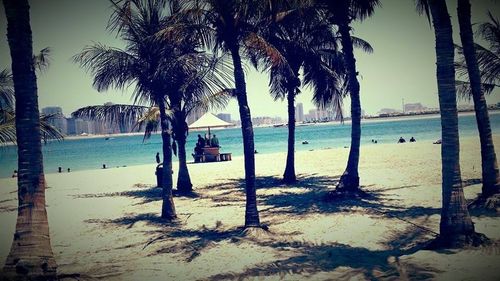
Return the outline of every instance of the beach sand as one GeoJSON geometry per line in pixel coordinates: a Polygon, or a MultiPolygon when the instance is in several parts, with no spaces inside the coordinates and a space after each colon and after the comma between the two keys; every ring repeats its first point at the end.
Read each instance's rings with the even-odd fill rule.
{"type": "MultiPolygon", "coordinates": [[[[441,178],[440,145],[418,141],[414,143],[361,146],[360,173],[362,188],[373,196],[367,199],[327,202],[323,200],[325,194],[334,188],[345,167],[349,150],[345,148],[296,152],[296,170],[299,181],[287,187],[279,182],[285,166],[286,153],[256,155],[257,192],[261,221],[269,226],[269,233],[253,233],[243,236],[240,228],[243,224],[245,203],[243,157],[234,157],[232,161],[188,165],[196,194],[193,198],[176,197],[175,202],[179,220],[175,223],[163,223],[159,217],[161,206],[161,189],[155,187],[154,164],[148,165],[46,175],[48,187],[46,194],[52,245],[59,267],[59,274],[81,273],[80,280],[219,280],[228,279],[289,280],[407,280],[411,279],[462,280],[500,280],[500,220],[498,216],[483,214],[472,214],[476,229],[495,241],[494,245],[462,250],[436,251],[423,250],[422,245],[431,240],[439,230],[441,199],[441,178]]],[[[13,236],[16,217],[16,180],[0,178],[0,264],[5,261],[13,236]]],[[[481,168],[478,138],[463,138],[461,142],[461,161],[466,199],[473,199],[480,191],[481,168]]],[[[500,147],[500,135],[494,135],[495,147],[500,147]]]]}

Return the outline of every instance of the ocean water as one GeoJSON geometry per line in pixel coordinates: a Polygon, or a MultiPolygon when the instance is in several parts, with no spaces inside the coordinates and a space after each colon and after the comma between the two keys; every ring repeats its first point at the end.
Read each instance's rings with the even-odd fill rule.
{"type": "MultiPolygon", "coordinates": [[[[161,136],[153,135],[149,141],[143,143],[141,135],[133,136],[115,136],[107,140],[103,138],[86,138],[49,142],[43,145],[44,167],[46,173],[55,173],[60,165],[65,172],[68,167],[73,171],[95,169],[101,168],[104,163],[108,168],[155,163],[155,152],[161,152],[161,136]]],[[[375,139],[380,143],[396,143],[401,136],[408,140],[413,136],[418,141],[433,141],[441,138],[440,129],[440,120],[438,116],[406,120],[378,120],[362,121],[362,134],[361,145],[375,145],[370,140],[375,139]]],[[[319,124],[307,126],[296,126],[296,151],[350,146],[350,123],[339,124],[319,124]],[[307,140],[309,144],[302,144],[302,140],[307,140]]],[[[255,149],[260,153],[286,152],[288,127],[254,127],[255,149]]],[[[221,152],[231,152],[233,156],[243,155],[243,148],[240,128],[229,128],[231,129],[212,130],[212,134],[216,134],[219,139],[221,147],[221,152]]],[[[10,177],[17,166],[17,152],[15,146],[2,146],[0,150],[0,177],[10,177]]],[[[474,115],[459,116],[460,136],[470,136],[477,135],[477,127],[474,115]]],[[[189,135],[186,149],[188,153],[188,159],[192,160],[191,154],[197,138],[197,134],[204,134],[204,131],[192,131],[189,135]]],[[[490,117],[491,126],[494,134],[500,133],[500,112],[491,112],[490,117]]],[[[178,160],[174,156],[174,161],[178,160]]]]}

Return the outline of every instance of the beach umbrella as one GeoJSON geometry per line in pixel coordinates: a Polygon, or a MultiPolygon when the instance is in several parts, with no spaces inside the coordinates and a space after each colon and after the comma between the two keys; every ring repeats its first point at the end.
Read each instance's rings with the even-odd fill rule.
{"type": "Polygon", "coordinates": [[[209,139],[211,134],[210,131],[211,128],[223,128],[233,126],[234,124],[225,121],[217,117],[211,113],[206,113],[197,120],[190,125],[189,124],[189,129],[199,129],[208,128],[209,139]]]}

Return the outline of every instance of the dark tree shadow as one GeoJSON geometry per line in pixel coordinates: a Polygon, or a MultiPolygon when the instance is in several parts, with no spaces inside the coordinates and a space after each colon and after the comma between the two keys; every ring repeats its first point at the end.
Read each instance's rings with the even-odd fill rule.
{"type": "Polygon", "coordinates": [[[238,280],[249,279],[262,276],[278,276],[284,280],[287,275],[296,274],[300,274],[305,277],[321,272],[331,272],[341,267],[351,269],[346,272],[343,269],[341,275],[335,278],[342,280],[347,280],[358,275],[363,275],[366,279],[373,280],[383,279],[384,280],[411,280],[416,279],[421,280],[432,279],[437,270],[429,267],[425,268],[412,265],[405,265],[399,262],[399,256],[412,254],[423,248],[420,244],[405,250],[394,249],[384,250],[370,250],[366,248],[358,247],[352,247],[348,245],[338,243],[326,244],[314,244],[296,241],[290,242],[284,242],[266,241],[264,242],[254,241],[261,246],[271,247],[280,251],[285,251],[291,253],[291,257],[270,263],[259,264],[254,267],[248,268],[244,271],[239,273],[232,272],[219,274],[209,277],[208,280],[227,280],[225,279],[238,280]]]}
{"type": "Polygon", "coordinates": [[[127,228],[131,228],[138,222],[144,222],[149,225],[158,227],[171,226],[179,226],[179,221],[169,221],[161,218],[158,214],[154,213],[144,213],[140,214],[132,214],[122,217],[114,219],[88,219],[83,222],[90,223],[96,223],[105,225],[126,226],[127,228]]]}
{"type": "MultiPolygon", "coordinates": [[[[113,197],[130,197],[134,199],[140,199],[141,201],[133,205],[140,205],[162,200],[162,189],[156,186],[146,185],[139,185],[137,184],[133,186],[140,189],[131,190],[120,192],[103,193],[91,194],[82,194],[73,196],[73,198],[90,198],[113,197]]],[[[176,190],[173,190],[174,197],[200,198],[199,194],[194,192],[186,193],[180,193],[176,190]]]]}
{"type": "Polygon", "coordinates": [[[243,228],[221,229],[219,224],[214,228],[208,228],[204,226],[199,229],[181,229],[179,228],[163,234],[151,240],[145,244],[144,248],[158,241],[171,241],[170,246],[161,248],[148,255],[151,256],[168,253],[176,253],[181,254],[186,262],[190,262],[200,255],[203,251],[216,246],[218,242],[226,240],[237,243],[242,236],[243,238],[243,228]],[[180,244],[179,241],[183,241],[180,244]]]}
{"type": "Polygon", "coordinates": [[[482,182],[483,181],[479,178],[474,178],[476,179],[466,179],[462,181],[463,184],[463,188],[474,185],[481,184],[482,182]]]}

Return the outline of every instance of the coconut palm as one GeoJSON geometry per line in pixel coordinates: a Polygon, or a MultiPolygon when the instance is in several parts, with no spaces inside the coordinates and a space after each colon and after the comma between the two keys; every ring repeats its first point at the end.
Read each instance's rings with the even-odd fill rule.
{"type": "Polygon", "coordinates": [[[455,88],[454,49],[452,34],[452,25],[445,0],[419,0],[417,4],[417,9],[420,13],[424,13],[432,18],[436,42],[437,72],[437,79],[442,132],[442,146],[441,150],[442,164],[442,205],[440,227],[440,235],[435,242],[435,246],[454,247],[460,247],[464,245],[478,245],[486,237],[475,232],[473,223],[468,212],[463,190],[459,158],[459,143],[458,120],[455,88]]]}
{"type": "Polygon", "coordinates": [[[264,10],[263,6],[267,5],[267,1],[218,0],[194,0],[185,2],[184,9],[184,14],[188,16],[192,22],[191,28],[202,34],[201,38],[204,46],[221,52],[230,54],[232,59],[235,85],[235,92],[239,107],[244,151],[245,173],[246,206],[245,213],[245,227],[261,227],[256,198],[255,175],[254,137],[250,109],[248,104],[243,60],[246,48],[251,47],[267,54],[267,59],[275,65],[284,63],[284,58],[260,36],[256,32],[255,24],[261,19],[264,10]]]}
{"type": "Polygon", "coordinates": [[[357,77],[356,62],[353,51],[353,47],[355,43],[351,35],[351,25],[354,20],[362,20],[372,15],[376,7],[380,5],[379,0],[343,0],[339,1],[321,0],[316,0],[317,7],[328,11],[331,15],[330,19],[332,23],[338,26],[347,74],[347,87],[351,102],[351,115],[352,123],[351,136],[351,144],[347,166],[337,186],[336,191],[342,194],[356,193],[360,191],[358,165],[359,167],[361,128],[361,115],[360,92],[360,86],[357,77]]]}
{"type": "Polygon", "coordinates": [[[160,120],[164,166],[163,172],[162,195],[163,200],[161,218],[169,220],[176,219],[176,215],[172,192],[172,153],[171,144],[172,128],[165,111],[167,107],[169,91],[178,87],[169,82],[173,81],[172,76],[177,66],[189,58],[178,54],[175,44],[166,44],[157,39],[157,34],[172,22],[171,17],[175,10],[175,3],[171,2],[167,6],[164,0],[129,0],[114,4],[114,11],[111,18],[109,27],[112,31],[116,31],[118,35],[126,44],[126,49],[121,49],[109,47],[99,44],[86,47],[82,52],[74,57],[75,61],[94,75],[93,85],[101,92],[111,87],[123,88],[129,85],[134,85],[133,99],[135,103],[160,107],[160,120]]]}
{"type": "Polygon", "coordinates": [[[18,214],[13,242],[3,270],[5,274],[12,275],[12,279],[21,280],[55,279],[57,268],[50,242],[50,235],[45,200],[45,191],[46,187],[43,169],[43,162],[37,94],[36,76],[34,70],[31,27],[29,17],[29,5],[27,0],[3,0],[7,22],[7,35],[12,62],[12,73],[15,96],[15,107],[17,111],[15,117],[16,135],[18,150],[18,214]]]}
{"type": "MultiPolygon", "coordinates": [[[[463,55],[469,83],[460,85],[467,85],[470,90],[470,94],[474,102],[475,112],[481,147],[482,171],[482,193],[477,203],[485,202],[489,197],[500,194],[500,177],[493,141],[487,106],[485,98],[482,89],[481,73],[475,48],[471,20],[471,6],[469,0],[458,0],[458,16],[462,46],[459,50],[463,55]]],[[[493,24],[483,25],[482,31],[487,35],[486,38],[496,38],[498,47],[499,44],[500,34],[498,27],[498,22],[489,14],[493,24]],[[497,28],[495,33],[494,28],[495,23],[497,28]],[[488,36],[490,33],[493,37],[488,36]]],[[[494,60],[489,61],[482,60],[483,64],[483,68],[488,69],[488,65],[494,60]]],[[[492,90],[491,83],[488,83],[486,87],[492,90]]],[[[493,70],[499,72],[498,68],[493,70]]],[[[493,203],[491,207],[496,208],[493,203]]]]}
{"type": "MultiPolygon", "coordinates": [[[[286,67],[266,65],[265,57],[261,59],[265,67],[269,69],[270,75],[271,95],[276,99],[287,99],[288,117],[288,148],[286,166],[283,178],[284,183],[291,183],[296,181],[294,154],[295,148],[295,98],[300,92],[301,85],[310,86],[314,91],[314,102],[323,107],[331,105],[341,116],[342,94],[342,87],[345,77],[342,57],[337,48],[337,39],[333,30],[330,25],[324,21],[324,15],[313,9],[307,9],[307,7],[300,7],[294,10],[290,10],[284,15],[273,17],[273,22],[269,25],[264,26],[262,33],[264,38],[277,49],[287,62],[286,67]],[[299,73],[302,69],[303,75],[302,82],[299,73]]],[[[259,52],[257,52],[253,60],[258,67],[259,52]]]]}

